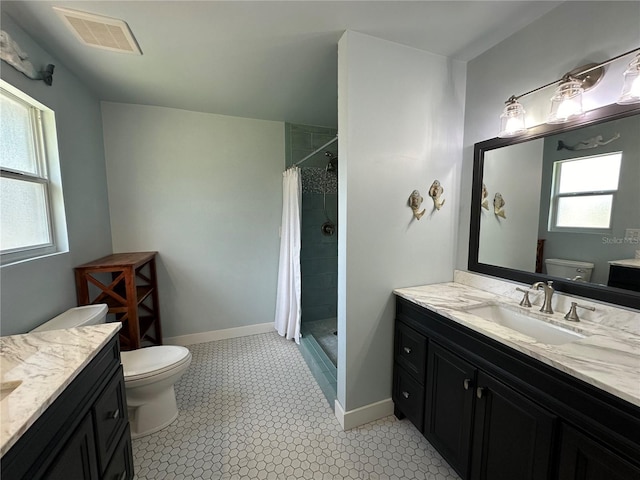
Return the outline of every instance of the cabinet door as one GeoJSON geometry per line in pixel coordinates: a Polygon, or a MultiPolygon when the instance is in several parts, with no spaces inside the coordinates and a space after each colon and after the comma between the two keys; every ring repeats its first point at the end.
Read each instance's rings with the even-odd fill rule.
{"type": "Polygon", "coordinates": [[[83,420],[65,446],[59,453],[55,462],[47,471],[43,478],[49,480],[94,480],[99,478],[97,469],[97,465],[94,436],[91,416],[89,413],[83,420]]]}
{"type": "Polygon", "coordinates": [[[426,401],[425,410],[425,428],[424,433],[427,438],[438,450],[448,462],[462,477],[466,478],[468,470],[474,395],[474,385],[476,370],[473,366],[454,354],[430,341],[429,348],[426,401]]]}
{"type": "Polygon", "coordinates": [[[555,416],[520,394],[483,372],[479,372],[477,377],[476,402],[472,451],[471,478],[486,480],[547,480],[550,476],[550,463],[555,416]]]}
{"type": "Polygon", "coordinates": [[[558,480],[635,480],[640,479],[640,468],[632,465],[593,440],[570,427],[563,425],[559,464],[558,480]]]}

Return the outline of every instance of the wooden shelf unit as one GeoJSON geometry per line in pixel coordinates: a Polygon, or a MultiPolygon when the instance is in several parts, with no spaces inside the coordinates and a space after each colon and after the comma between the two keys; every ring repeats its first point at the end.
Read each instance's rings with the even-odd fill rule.
{"type": "Polygon", "coordinates": [[[136,252],[134,253],[116,253],[75,267],[75,273],[78,305],[106,303],[109,309],[107,313],[116,315],[116,320],[124,323],[120,334],[120,340],[123,351],[141,348],[143,342],[154,345],[162,345],[162,340],[155,259],[157,252],[136,252]],[[110,274],[110,282],[104,280],[108,277],[104,274],[110,274]]]}

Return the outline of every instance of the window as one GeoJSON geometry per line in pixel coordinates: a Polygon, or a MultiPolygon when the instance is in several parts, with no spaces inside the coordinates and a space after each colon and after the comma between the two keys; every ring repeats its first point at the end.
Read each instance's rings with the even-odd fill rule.
{"type": "Polygon", "coordinates": [[[622,156],[621,152],[602,155],[593,156],[555,162],[554,167],[554,177],[550,221],[550,230],[559,231],[575,231],[593,233],[608,232],[611,228],[612,211],[618,187],[622,156]]]}
{"type": "Polygon", "coordinates": [[[52,111],[5,82],[0,82],[0,253],[3,264],[35,257],[66,249],[66,227],[64,223],[64,208],[60,189],[57,144],[55,137],[55,119],[52,111]]]}

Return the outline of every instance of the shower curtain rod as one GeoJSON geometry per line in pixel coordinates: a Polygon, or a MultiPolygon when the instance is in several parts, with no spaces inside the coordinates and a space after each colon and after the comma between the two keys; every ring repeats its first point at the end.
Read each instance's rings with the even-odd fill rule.
{"type": "Polygon", "coordinates": [[[294,166],[297,166],[304,162],[322,150],[326,147],[335,142],[338,138],[337,134],[333,139],[323,145],[299,161],[294,164],[294,166]]]}

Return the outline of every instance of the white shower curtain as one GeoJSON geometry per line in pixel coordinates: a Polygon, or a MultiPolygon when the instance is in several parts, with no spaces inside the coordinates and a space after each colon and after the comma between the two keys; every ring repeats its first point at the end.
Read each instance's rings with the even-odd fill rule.
{"type": "Polygon", "coordinates": [[[275,317],[275,327],[279,334],[288,339],[293,339],[299,344],[300,333],[301,307],[300,239],[301,221],[301,213],[300,209],[301,199],[301,183],[300,170],[297,166],[286,170],[283,174],[283,203],[281,227],[281,241],[275,317]]]}

